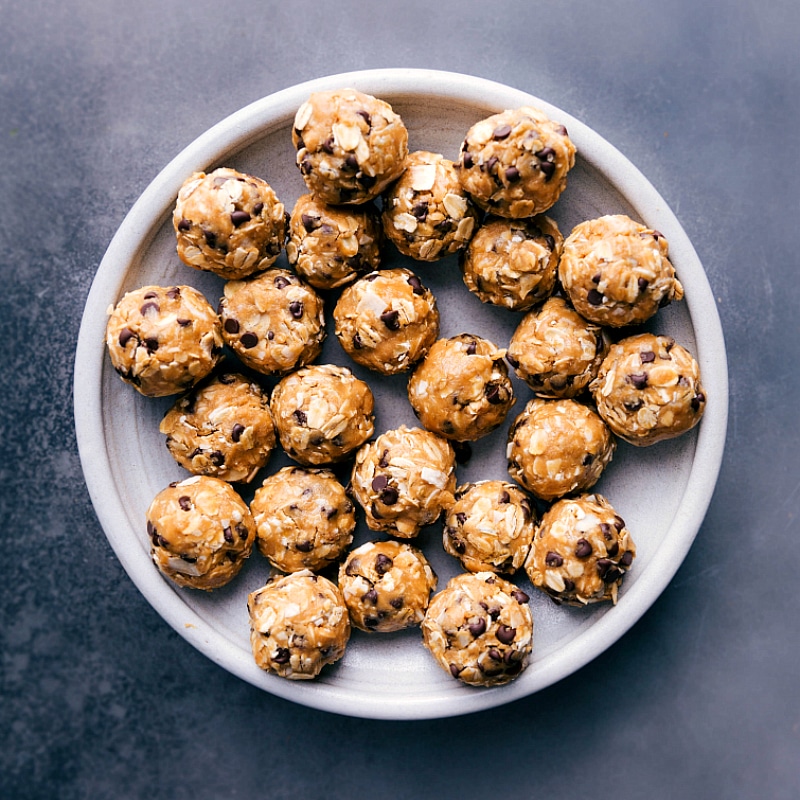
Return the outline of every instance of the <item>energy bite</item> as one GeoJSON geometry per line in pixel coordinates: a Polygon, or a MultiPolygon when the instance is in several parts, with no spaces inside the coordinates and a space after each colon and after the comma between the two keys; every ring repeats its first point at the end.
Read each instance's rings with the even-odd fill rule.
{"type": "Polygon", "coordinates": [[[507,683],[517,677],[527,666],[533,643],[533,621],[526,594],[512,583],[499,577],[492,572],[481,572],[476,574],[466,573],[452,578],[445,589],[433,596],[422,624],[423,642],[442,668],[453,677],[473,686],[494,686],[507,683]]]}
{"type": "Polygon", "coordinates": [[[177,463],[192,473],[213,476],[228,481],[250,482],[267,462],[276,444],[275,430],[267,396],[258,385],[237,373],[223,372],[180,398],[165,415],[160,425],[160,432],[166,435],[166,446],[177,463]]]}
{"type": "Polygon", "coordinates": [[[177,253],[182,262],[197,269],[212,272],[227,280],[242,278],[266,269],[274,263],[283,248],[286,235],[286,215],[284,207],[269,184],[262,179],[228,168],[219,168],[208,174],[197,172],[184,182],[179,191],[172,219],[177,239],[177,253]]]}
{"type": "Polygon", "coordinates": [[[443,545],[446,552],[460,560],[465,569],[473,573],[488,572],[512,574],[524,564],[534,533],[535,514],[527,497],[516,485],[498,480],[487,480],[458,486],[455,496],[455,502],[447,511],[443,535],[443,545]]]}
{"type": "Polygon", "coordinates": [[[608,428],[598,414],[585,405],[572,399],[550,400],[533,398],[510,427],[507,451],[509,473],[512,478],[542,500],[551,501],[564,495],[585,490],[595,484],[614,454],[616,443],[608,428]]]}
{"type": "Polygon", "coordinates": [[[224,341],[247,366],[265,375],[282,375],[311,362],[319,356],[326,333],[322,300],[313,289],[288,270],[275,268],[245,280],[227,282],[219,305],[224,341]]]}
{"type": "Polygon", "coordinates": [[[551,295],[555,288],[558,264],[564,240],[555,222],[544,215],[517,220],[490,218],[478,230],[465,251],[460,263],[463,280],[468,289],[483,302],[517,311],[528,309],[551,295]]]}
{"type": "Polygon", "coordinates": [[[417,260],[431,262],[462,250],[468,243],[477,225],[478,214],[459,181],[453,162],[436,153],[425,151],[417,151],[407,156],[405,173],[384,193],[382,219],[384,232],[401,253],[417,260]]]}
{"type": "Polygon", "coordinates": [[[351,543],[356,523],[353,504],[346,495],[345,490],[331,471],[324,469],[306,469],[298,467],[285,467],[266,479],[255,493],[250,505],[257,532],[257,542],[260,552],[275,567],[285,572],[295,572],[305,569],[317,571],[338,560],[351,543]]]}
{"type": "Polygon", "coordinates": [[[677,436],[691,429],[700,421],[706,406],[706,395],[702,385],[699,364],[689,352],[670,337],[645,333],[623,339],[612,346],[590,388],[600,415],[616,435],[633,445],[646,446],[677,436]]]}
{"type": "Polygon", "coordinates": [[[447,440],[428,431],[404,426],[387,431],[358,450],[352,472],[351,489],[354,497],[365,510],[367,526],[373,530],[386,531],[399,538],[407,539],[416,537],[423,526],[434,522],[452,501],[456,483],[454,449],[447,440]]]}
{"type": "Polygon", "coordinates": [[[591,603],[611,600],[615,605],[624,576],[630,568],[636,553],[635,546],[624,521],[605,498],[598,493],[557,501],[544,515],[538,528],[525,567],[532,583],[555,600],[574,606],[584,606],[591,603]]]}
{"type": "Polygon", "coordinates": [[[342,347],[355,362],[374,371],[389,375],[407,371],[425,355],[439,335],[439,314],[435,297],[409,269],[397,268],[370,273],[344,289],[333,311],[336,335],[342,347]]]}
{"type": "Polygon", "coordinates": [[[340,591],[334,583],[307,570],[274,578],[263,587],[249,595],[247,603],[250,620],[252,650],[256,664],[262,669],[291,680],[314,679],[325,665],[332,664],[343,657],[350,634],[350,620],[340,591]]]}
{"type": "Polygon", "coordinates": [[[401,119],[386,102],[352,88],[313,93],[297,110],[292,131],[292,141],[296,149],[296,163],[310,192],[329,204],[359,204],[377,198],[386,187],[402,173],[408,149],[408,133],[401,119]]]}
{"type": "Polygon", "coordinates": [[[306,465],[319,465],[340,461],[370,438],[374,431],[374,397],[368,385],[354,376],[348,368],[332,365],[317,365],[300,369],[283,378],[274,389],[270,403],[281,445],[290,457],[306,465]]]}
{"type": "Polygon", "coordinates": [[[346,208],[330,206],[309,193],[299,198],[293,209],[289,225],[289,240],[286,247],[288,261],[302,278],[315,288],[325,290],[337,288],[351,282],[357,277],[378,269],[381,262],[381,244],[383,236],[380,219],[373,205],[346,208]]]}
{"type": "Polygon", "coordinates": [[[230,484],[217,478],[205,476],[193,476],[183,481],[171,484],[154,498],[146,513],[147,532],[151,542],[151,557],[160,572],[181,587],[211,590],[225,585],[236,576],[251,553],[255,539],[255,525],[247,505],[230,484]]]}
{"type": "Polygon", "coordinates": [[[437,586],[437,577],[421,551],[405,543],[386,541],[382,542],[368,542],[352,551],[339,569],[339,585],[350,614],[351,622],[355,627],[368,632],[392,632],[420,624],[428,606],[430,594],[437,586]]]}
{"type": "Polygon", "coordinates": [[[549,119],[542,110],[531,107],[522,107],[492,115],[472,126],[467,133],[456,165],[461,183],[476,204],[486,211],[501,217],[519,219],[542,213],[554,205],[566,186],[568,172],[574,164],[576,150],[564,126],[549,119]]]}
{"type": "Polygon", "coordinates": [[[668,258],[668,243],[662,234],[623,215],[609,215],[581,223],[575,227],[565,241],[559,268],[559,276],[564,289],[577,312],[594,323],[615,327],[640,324],[651,318],[660,308],[683,297],[683,289],[668,258]]]}
{"type": "Polygon", "coordinates": [[[506,358],[520,378],[525,381],[537,396],[547,398],[568,398],[577,396],[585,390],[596,375],[610,345],[609,337],[603,328],[587,321],[570,307],[562,297],[554,296],[525,315],[512,336],[506,358]]]}
{"type": "Polygon", "coordinates": [[[191,286],[146,286],[126,294],[109,313],[106,332],[106,345],[114,370],[144,396],[158,397],[176,394],[186,390],[207,376],[221,359],[223,340],[219,319],[203,295],[191,286]]]}
{"type": "Polygon", "coordinates": [[[461,334],[452,338],[437,340],[410,377],[407,388],[408,397],[413,409],[425,428],[449,439],[460,441],[475,440],[491,432],[503,422],[515,401],[513,389],[503,357],[506,353],[487,340],[471,334],[461,334]]]}

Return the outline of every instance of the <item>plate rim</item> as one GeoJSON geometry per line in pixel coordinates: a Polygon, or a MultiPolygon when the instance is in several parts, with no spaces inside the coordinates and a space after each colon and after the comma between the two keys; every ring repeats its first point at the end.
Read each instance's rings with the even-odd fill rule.
{"type": "Polygon", "coordinates": [[[619,640],[657,600],[679,569],[699,531],[715,489],[725,447],[728,407],[727,359],[721,323],[709,281],[694,248],[673,211],[642,172],[604,137],[564,110],[528,92],[481,77],[432,69],[390,68],[339,73],[308,80],[263,97],[226,116],[181,150],[151,181],[127,213],[108,246],[92,282],[81,321],[75,357],[73,396],[76,440],[87,489],[105,536],[129,577],[153,608],[174,630],[218,666],[259,688],[301,705],[348,716],[392,720],[429,719],[461,715],[497,707],[542,690],[582,668],[619,640]],[[648,579],[631,585],[612,614],[605,614],[538,666],[534,678],[490,689],[460,688],[444,696],[420,693],[389,698],[377,705],[330,680],[293,682],[264,673],[253,663],[241,664],[240,649],[183,601],[151,565],[142,570],[141,557],[127,552],[126,537],[116,533],[123,510],[111,474],[109,453],[103,430],[102,376],[105,347],[100,330],[105,331],[104,298],[118,296],[128,270],[150,243],[173,206],[177,190],[188,174],[240,151],[280,125],[312,91],[352,86],[379,97],[441,97],[485,107],[538,106],[567,126],[583,160],[613,185],[640,214],[643,207],[656,214],[678,262],[694,264],[681,276],[709,403],[700,425],[687,484],[657,557],[647,565],[648,579]],[[681,535],[669,534],[679,528],[681,535]]]}

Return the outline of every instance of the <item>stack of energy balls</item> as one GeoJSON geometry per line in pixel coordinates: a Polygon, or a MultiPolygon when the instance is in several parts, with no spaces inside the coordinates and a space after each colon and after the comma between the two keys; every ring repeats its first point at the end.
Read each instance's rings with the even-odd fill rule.
{"type": "Polygon", "coordinates": [[[623,215],[605,216],[578,224],[566,238],[546,213],[563,193],[576,152],[565,128],[534,107],[507,110],[476,122],[467,132],[455,162],[431,151],[408,152],[408,132],[388,103],[352,89],[313,93],[297,111],[292,131],[297,165],[307,188],[288,215],[268,182],[226,167],[190,176],[179,191],[173,217],[179,259],[226,281],[217,311],[192,286],[146,286],[125,295],[109,314],[106,348],[120,376],[147,397],[180,395],[159,426],[170,453],[191,475],[154,497],[145,521],[154,564],[178,586],[212,590],[232,581],[256,545],[275,570],[274,577],[247,598],[256,664],[287,679],[308,679],[343,656],[353,626],[375,635],[420,625],[425,646],[448,674],[472,686],[508,683],[526,668],[532,648],[533,624],[528,595],[511,580],[518,570],[557,602],[580,606],[616,599],[637,551],[625,522],[606,498],[590,491],[614,456],[617,437],[640,447],[682,434],[700,421],[706,402],[696,359],[672,338],[646,333],[619,336],[683,295],[662,234],[623,215]],[[507,348],[471,332],[440,339],[437,300],[411,268],[380,268],[387,241],[413,264],[458,254],[465,286],[482,301],[522,315],[507,348]],[[374,431],[374,394],[348,367],[316,363],[327,331],[320,292],[335,292],[334,335],[352,362],[380,375],[409,374],[406,393],[421,426],[374,431]],[[509,479],[457,484],[457,454],[505,422],[515,401],[508,364],[534,395],[510,425],[507,449],[509,479]],[[464,570],[436,594],[437,577],[414,538],[442,517],[444,549],[464,570]],[[295,464],[265,477],[248,504],[234,486],[251,484],[279,446],[295,464]],[[351,549],[358,514],[381,537],[351,549]],[[333,470],[343,462],[350,473],[346,487],[333,470]],[[292,270],[275,266],[283,251],[292,270]],[[259,377],[277,381],[270,394],[259,377]]]}

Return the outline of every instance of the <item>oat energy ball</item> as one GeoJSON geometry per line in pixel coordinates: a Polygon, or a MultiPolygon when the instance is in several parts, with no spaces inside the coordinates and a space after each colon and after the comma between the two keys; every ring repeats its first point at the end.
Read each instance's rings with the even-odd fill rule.
{"type": "Polygon", "coordinates": [[[275,431],[267,394],[259,386],[239,373],[224,372],[203,383],[179,399],[165,415],[160,425],[160,432],[166,435],[166,446],[177,463],[194,474],[208,475],[235,482],[250,482],[267,462],[276,444],[275,431]]]}
{"type": "Polygon", "coordinates": [[[250,618],[251,644],[255,662],[260,668],[291,680],[314,679],[325,665],[334,663],[343,657],[350,634],[350,621],[341,593],[335,584],[323,577],[305,570],[270,580],[265,586],[249,595],[247,604],[250,618]]]}
{"type": "Polygon", "coordinates": [[[555,296],[548,299],[541,307],[531,310],[521,321],[511,338],[506,358],[520,378],[525,381],[537,396],[548,398],[568,398],[577,396],[585,390],[596,375],[610,345],[609,337],[603,328],[587,321],[570,307],[563,298],[555,296]]]}
{"type": "Polygon", "coordinates": [[[616,327],[643,323],[654,315],[659,308],[683,297],[683,289],[668,258],[668,243],[662,234],[623,215],[610,215],[581,223],[575,227],[565,241],[559,268],[559,276],[564,289],[576,310],[587,319],[598,324],[616,327]]]}
{"type": "Polygon", "coordinates": [[[342,347],[354,361],[363,366],[386,375],[407,371],[424,356],[439,334],[439,314],[435,297],[409,269],[397,268],[371,273],[344,289],[333,311],[336,335],[342,347]]]}
{"type": "Polygon", "coordinates": [[[184,263],[197,269],[212,272],[225,279],[242,278],[266,269],[274,263],[283,248],[286,235],[285,209],[268,183],[262,179],[227,168],[219,168],[208,174],[201,172],[193,174],[180,188],[172,219],[177,238],[177,254],[184,263]]]}
{"type": "Polygon", "coordinates": [[[408,155],[405,173],[384,193],[382,221],[385,234],[403,254],[420,261],[434,261],[463,249],[468,243],[477,225],[478,213],[461,186],[453,163],[439,154],[423,151],[417,151],[408,155]]]}
{"type": "Polygon", "coordinates": [[[514,484],[497,480],[487,480],[458,486],[455,496],[455,503],[447,510],[443,536],[444,550],[460,560],[465,569],[471,572],[490,572],[512,574],[524,564],[534,533],[535,515],[527,496],[514,484]]]}
{"type": "Polygon", "coordinates": [[[298,467],[285,467],[266,479],[255,493],[250,507],[257,530],[257,544],[261,553],[272,565],[285,572],[294,572],[305,569],[317,571],[338,560],[352,541],[355,524],[354,506],[345,494],[345,490],[331,471],[324,469],[306,469],[298,467]]]}
{"type": "Polygon", "coordinates": [[[466,134],[457,166],[461,183],[476,204],[488,212],[502,217],[520,219],[543,213],[555,203],[566,186],[567,174],[574,164],[575,149],[564,126],[549,119],[542,110],[531,107],[523,107],[493,115],[473,125],[466,134]]]}
{"type": "Polygon", "coordinates": [[[455,678],[473,686],[493,686],[507,683],[518,676],[527,665],[533,643],[533,619],[528,605],[529,597],[512,583],[499,577],[492,572],[483,572],[476,574],[462,574],[451,579],[446,588],[433,597],[422,624],[423,640],[425,645],[443,669],[455,678]]]}
{"type": "Polygon", "coordinates": [[[219,319],[203,295],[191,286],[146,286],[126,294],[109,313],[106,332],[106,344],[113,367],[120,376],[145,396],[158,397],[181,393],[206,377],[220,360],[223,342],[219,319]]]}
{"type": "Polygon", "coordinates": [[[475,440],[491,432],[503,422],[515,401],[513,389],[504,360],[505,352],[487,340],[471,334],[461,334],[455,337],[437,340],[409,379],[407,390],[410,403],[425,428],[452,440],[460,441],[475,440]]]}
{"type": "Polygon", "coordinates": [[[351,552],[339,570],[339,585],[350,614],[351,622],[355,627],[368,632],[391,632],[420,624],[428,606],[430,594],[437,586],[437,577],[421,551],[405,543],[386,541],[382,542],[367,542],[351,552]]]}
{"type": "Polygon", "coordinates": [[[305,194],[299,198],[292,211],[289,228],[290,238],[286,246],[288,260],[300,276],[315,288],[324,290],[337,288],[351,282],[357,277],[378,269],[381,262],[382,227],[377,211],[371,204],[359,207],[333,207],[309,194],[305,194]]]}
{"type": "Polygon", "coordinates": [[[545,513],[536,534],[525,568],[533,585],[545,592],[557,601],[576,606],[584,606],[590,603],[610,600],[616,605],[619,590],[625,574],[630,568],[636,553],[635,546],[623,520],[601,494],[591,494],[558,501],[545,513]]]}
{"type": "Polygon", "coordinates": [[[319,465],[340,461],[370,438],[374,431],[374,398],[368,385],[356,377],[345,367],[330,365],[315,365],[298,370],[283,378],[274,389],[270,403],[281,445],[290,457],[305,465],[319,465]]]}
{"type": "Polygon", "coordinates": [[[252,278],[226,283],[219,308],[225,342],[246,365],[259,372],[269,375],[283,375],[318,358],[326,334],[322,300],[313,289],[288,270],[274,268],[252,278]]]}
{"type": "Polygon", "coordinates": [[[600,415],[616,435],[633,445],[645,446],[677,436],[691,429],[700,421],[706,406],[706,395],[702,385],[699,365],[692,355],[670,337],[646,333],[624,339],[612,346],[590,388],[600,415]]]}
{"type": "Polygon", "coordinates": [[[230,484],[217,478],[205,476],[192,476],[183,481],[171,484],[154,498],[146,514],[147,532],[151,542],[151,557],[161,573],[180,586],[208,590],[223,586],[236,576],[251,553],[255,539],[255,525],[247,505],[230,484]]]}
{"type": "Polygon", "coordinates": [[[555,222],[544,215],[528,219],[510,220],[491,218],[480,227],[467,248],[460,263],[463,280],[468,289],[483,302],[514,310],[526,310],[550,296],[555,288],[558,263],[563,242],[563,238],[555,222]]]}
{"type": "Polygon", "coordinates": [[[425,430],[401,426],[396,429],[387,431],[365,445],[357,452],[352,474],[351,486],[353,495],[365,511],[369,529],[386,531],[399,538],[407,539],[416,537],[423,526],[434,522],[452,501],[456,483],[454,449],[447,440],[425,430]]]}
{"type": "Polygon", "coordinates": [[[358,204],[374,199],[402,173],[408,149],[408,133],[401,119],[386,102],[353,89],[347,88],[314,93],[301,105],[296,114],[292,134],[292,141],[297,151],[296,162],[310,192],[329,204],[358,204]]]}
{"type": "Polygon", "coordinates": [[[572,399],[550,400],[533,398],[510,427],[507,451],[509,475],[542,500],[551,501],[564,495],[584,490],[594,485],[613,456],[617,444],[609,430],[598,414],[588,407],[572,399]]]}

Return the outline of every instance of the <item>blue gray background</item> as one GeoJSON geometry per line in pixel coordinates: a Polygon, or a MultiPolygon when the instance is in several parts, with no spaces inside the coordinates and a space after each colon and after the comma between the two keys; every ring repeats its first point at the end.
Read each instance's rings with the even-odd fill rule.
{"type": "Polygon", "coordinates": [[[798,688],[800,613],[798,354],[800,297],[796,243],[800,206],[800,8],[795,0],[633,0],[530,2],[292,3],[122,0],[0,0],[0,340],[6,348],[0,361],[0,537],[0,798],[352,798],[485,797],[743,798],[793,800],[800,795],[800,695],[798,688]],[[135,589],[112,553],[92,510],[77,457],[71,405],[73,355],[83,303],[103,252],[130,206],[161,168],[197,135],[242,105],[299,81],[355,68],[432,67],[478,75],[529,91],[574,114],[612,142],[646,174],[676,212],[705,265],[724,326],[729,358],[731,411],[727,449],[716,493],[696,542],[667,591],[626,636],[587,667],[543,692],[500,709],[455,719],[413,723],[363,721],[303,708],[262,693],[221,670],[172,632],[135,589]]]}

